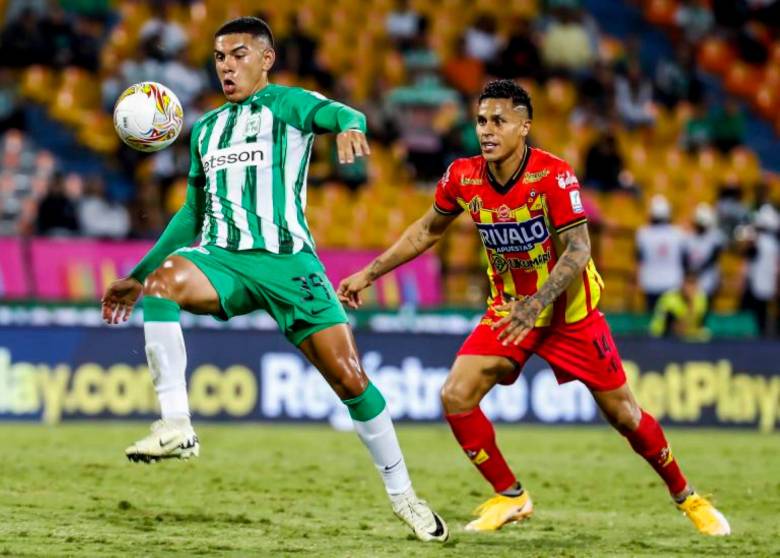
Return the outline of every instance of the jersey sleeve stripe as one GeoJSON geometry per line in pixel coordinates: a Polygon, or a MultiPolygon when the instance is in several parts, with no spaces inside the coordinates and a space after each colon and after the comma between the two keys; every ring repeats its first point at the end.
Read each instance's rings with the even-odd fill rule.
{"type": "Polygon", "coordinates": [[[436,212],[442,215],[449,216],[459,215],[463,210],[462,208],[458,207],[457,209],[449,211],[442,208],[436,203],[434,201],[433,207],[436,212]]]}
{"type": "Polygon", "coordinates": [[[311,130],[317,134],[328,132],[329,130],[322,129],[314,125],[314,119],[316,114],[320,109],[334,101],[328,99],[324,99],[316,105],[312,109],[306,117],[303,128],[306,130],[311,130]]]}
{"type": "Polygon", "coordinates": [[[577,219],[576,220],[556,228],[556,233],[560,233],[575,227],[588,221],[586,217],[582,217],[577,219]]]}

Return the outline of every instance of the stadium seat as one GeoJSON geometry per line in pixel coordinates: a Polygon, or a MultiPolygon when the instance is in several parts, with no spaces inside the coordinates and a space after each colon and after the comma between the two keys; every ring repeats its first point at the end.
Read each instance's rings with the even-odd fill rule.
{"type": "Polygon", "coordinates": [[[677,8],[677,2],[674,0],[647,0],[645,3],[645,8],[644,12],[647,19],[653,24],[663,26],[672,26],[675,22],[675,15],[677,8]]]}
{"type": "Polygon", "coordinates": [[[52,91],[56,88],[59,78],[55,71],[50,68],[43,66],[34,65],[28,67],[23,70],[20,81],[20,93],[25,97],[41,104],[47,104],[52,102],[52,91]]]}
{"type": "Polygon", "coordinates": [[[759,86],[761,73],[759,68],[750,65],[741,61],[735,61],[728,69],[725,76],[724,85],[727,90],[732,93],[748,97],[754,96],[759,86]]]}
{"type": "Polygon", "coordinates": [[[700,45],[697,55],[697,60],[699,64],[704,70],[713,72],[719,74],[723,74],[727,69],[731,67],[735,56],[734,52],[725,40],[714,36],[705,38],[700,45]]]}

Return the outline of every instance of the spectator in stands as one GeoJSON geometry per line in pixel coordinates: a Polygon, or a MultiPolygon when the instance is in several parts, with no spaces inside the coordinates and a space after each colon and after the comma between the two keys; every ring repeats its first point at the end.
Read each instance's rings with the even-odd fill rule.
{"type": "Polygon", "coordinates": [[[74,200],[67,195],[64,176],[60,173],[56,173],[53,178],[46,195],[41,201],[38,208],[36,227],[38,234],[57,236],[70,236],[78,233],[79,229],[74,200]]]}
{"type": "Polygon", "coordinates": [[[686,238],[686,268],[698,276],[700,287],[710,302],[718,289],[720,281],[719,258],[726,243],[726,239],[716,222],[715,210],[708,203],[699,203],[695,209],[694,220],[694,228],[691,234],[686,238]]]}
{"type": "Polygon", "coordinates": [[[752,230],[746,231],[745,252],[748,261],[746,281],[741,303],[741,309],[753,313],[760,331],[764,335],[770,335],[778,333],[776,324],[770,324],[770,306],[777,296],[780,276],[780,242],[778,242],[778,231],[780,231],[780,218],[776,210],[769,204],[765,204],[757,212],[754,219],[752,230]]]}
{"type": "Polygon", "coordinates": [[[674,58],[661,58],[656,66],[655,79],[655,91],[656,99],[667,108],[673,108],[681,101],[687,101],[693,103],[699,103],[703,97],[703,83],[699,75],[691,47],[684,44],[678,47],[674,58]]]}
{"type": "Polygon", "coordinates": [[[489,73],[499,78],[506,79],[515,79],[519,77],[525,77],[539,80],[543,80],[545,75],[537,40],[532,33],[529,20],[521,17],[515,17],[510,25],[511,33],[505,45],[498,55],[495,62],[488,66],[489,73]]]}
{"type": "Polygon", "coordinates": [[[167,220],[163,207],[162,198],[162,189],[159,183],[152,179],[141,180],[138,185],[135,198],[130,206],[131,235],[136,238],[157,238],[165,227],[167,220]]]}
{"type": "Polygon", "coordinates": [[[477,18],[473,25],[466,29],[465,34],[465,50],[467,55],[482,61],[487,64],[494,61],[498,54],[501,47],[501,41],[497,34],[497,26],[495,18],[491,15],[487,14],[481,14],[477,18]]]}
{"type": "Polygon", "coordinates": [[[394,9],[387,14],[385,21],[385,29],[388,35],[397,43],[401,50],[405,50],[410,47],[413,40],[417,34],[420,26],[420,16],[411,6],[410,0],[396,0],[394,9]]]}
{"type": "Polygon", "coordinates": [[[606,63],[602,61],[596,61],[592,72],[579,81],[579,96],[578,103],[572,112],[570,120],[573,125],[588,125],[600,128],[611,126],[615,119],[614,86],[614,76],[612,68],[606,63]]]}
{"type": "Polygon", "coordinates": [[[739,104],[736,100],[730,98],[725,102],[723,106],[716,109],[711,115],[710,124],[713,142],[714,146],[724,153],[728,152],[735,147],[744,143],[746,124],[746,118],[739,104]]]}
{"type": "Polygon", "coordinates": [[[121,204],[109,201],[106,196],[104,180],[98,175],[92,175],[86,182],[84,195],[79,201],[77,208],[77,213],[80,231],[83,235],[88,236],[104,238],[122,239],[128,235],[130,226],[128,210],[121,204]]]}
{"type": "Polygon", "coordinates": [[[677,7],[674,18],[677,25],[682,28],[685,41],[689,44],[696,44],[701,40],[709,33],[713,26],[714,20],[711,9],[701,0],[683,0],[681,4],[677,7]]]}
{"type": "Polygon", "coordinates": [[[152,17],[146,21],[139,31],[139,38],[141,42],[150,41],[154,44],[159,55],[163,59],[175,59],[186,46],[188,41],[186,32],[173,18],[174,1],[168,0],[158,0],[151,3],[152,17]]]}
{"type": "Polygon", "coordinates": [[[471,97],[479,93],[484,85],[485,77],[485,65],[482,60],[469,54],[465,47],[465,39],[461,36],[457,41],[454,55],[445,63],[442,69],[443,74],[448,83],[460,92],[467,97],[471,97]]]}
{"type": "Polygon", "coordinates": [[[50,63],[57,67],[63,67],[72,65],[75,58],[76,38],[73,26],[69,17],[59,4],[55,2],[50,5],[48,10],[39,23],[39,28],[44,38],[46,51],[49,53],[50,63]]]}
{"type": "Polygon", "coordinates": [[[300,78],[311,78],[315,80],[319,87],[329,90],[333,87],[333,77],[319,61],[316,41],[306,30],[306,19],[312,17],[310,9],[302,8],[290,17],[290,32],[277,44],[277,58],[273,68],[276,72],[287,71],[300,78]]]}
{"type": "Polygon", "coordinates": [[[650,324],[650,334],[655,337],[676,337],[686,341],[708,341],[711,333],[704,327],[704,321],[708,311],[708,303],[706,293],[699,287],[699,278],[696,273],[690,271],[685,274],[683,282],[679,288],[667,291],[660,298],[654,307],[652,320],[650,324]]]}
{"type": "Polygon", "coordinates": [[[639,62],[631,59],[627,67],[626,75],[617,77],[615,84],[615,95],[616,111],[623,124],[629,128],[634,128],[652,125],[655,119],[655,109],[653,105],[653,91],[651,82],[643,76],[639,62]]]}
{"type": "Polygon", "coordinates": [[[51,63],[50,57],[51,53],[47,51],[46,41],[41,31],[39,18],[32,9],[26,8],[19,13],[18,18],[12,21],[0,34],[0,58],[5,66],[19,68],[37,64],[51,63]]]}
{"type": "Polygon", "coordinates": [[[722,231],[727,238],[731,238],[735,230],[735,228],[746,223],[748,219],[748,209],[743,200],[743,190],[736,175],[728,175],[719,190],[716,206],[717,221],[722,231]]]}
{"type": "Polygon", "coordinates": [[[586,157],[584,182],[585,186],[604,192],[610,192],[620,189],[619,175],[624,169],[623,159],[619,152],[615,135],[610,130],[603,130],[596,138],[588,150],[586,157]]]}
{"type": "Polygon", "coordinates": [[[545,31],[542,41],[542,57],[546,66],[552,70],[576,75],[587,72],[596,58],[596,52],[591,35],[582,18],[582,14],[578,10],[568,7],[561,7],[553,12],[553,19],[545,31]]]}
{"type": "Polygon", "coordinates": [[[683,148],[689,152],[693,153],[712,144],[712,137],[711,122],[707,111],[707,107],[703,102],[699,102],[692,105],[692,113],[684,125],[680,143],[683,148]]]}
{"type": "Polygon", "coordinates": [[[684,269],[685,237],[683,231],[671,223],[671,209],[666,197],[656,194],[650,201],[650,223],[638,229],[636,236],[636,253],[638,261],[638,281],[639,287],[645,298],[645,308],[650,311],[655,307],[661,295],[665,292],[679,288],[683,281],[684,269]]]}
{"type": "Polygon", "coordinates": [[[26,123],[25,116],[19,96],[17,83],[11,70],[4,67],[0,67],[0,133],[10,129],[16,129],[21,130],[25,129],[26,123]]]}

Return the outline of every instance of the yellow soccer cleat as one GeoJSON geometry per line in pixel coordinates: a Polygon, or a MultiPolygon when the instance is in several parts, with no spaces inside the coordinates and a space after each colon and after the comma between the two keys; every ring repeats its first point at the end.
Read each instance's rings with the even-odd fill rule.
{"type": "Polygon", "coordinates": [[[722,536],[729,535],[731,531],[729,523],[723,514],[717,510],[709,500],[693,492],[681,503],[676,506],[691,520],[699,532],[703,534],[715,536],[722,536]]]}
{"type": "Polygon", "coordinates": [[[533,504],[527,490],[521,496],[511,497],[498,494],[485,502],[473,512],[479,517],[467,524],[465,528],[468,531],[495,531],[507,524],[521,521],[530,517],[533,512],[533,504]]]}

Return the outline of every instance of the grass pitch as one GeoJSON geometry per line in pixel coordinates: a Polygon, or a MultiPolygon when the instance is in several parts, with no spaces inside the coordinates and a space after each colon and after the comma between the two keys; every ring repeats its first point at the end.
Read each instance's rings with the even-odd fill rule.
{"type": "Polygon", "coordinates": [[[124,459],[122,448],[144,433],[144,424],[86,423],[51,427],[16,424],[0,425],[0,556],[393,556],[479,557],[522,556],[777,556],[780,552],[780,437],[741,431],[670,430],[674,449],[690,479],[704,492],[712,493],[735,533],[729,538],[703,538],[671,505],[663,487],[649,467],[629,450],[626,442],[607,428],[535,428],[522,426],[499,429],[499,438],[507,458],[535,499],[536,515],[529,521],[486,536],[462,532],[472,508],[490,495],[489,488],[461,453],[444,426],[398,428],[417,491],[430,501],[451,525],[451,540],[443,546],[417,543],[390,510],[376,471],[354,434],[337,432],[318,426],[199,425],[202,444],[202,457],[190,462],[171,461],[153,465],[131,464],[124,459]]]}

